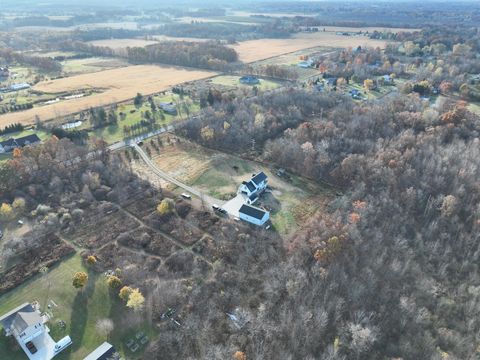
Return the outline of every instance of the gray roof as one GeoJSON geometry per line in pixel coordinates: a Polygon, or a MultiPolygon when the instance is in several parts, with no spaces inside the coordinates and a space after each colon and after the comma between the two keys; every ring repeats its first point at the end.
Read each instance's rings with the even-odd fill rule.
{"type": "Polygon", "coordinates": [[[255,218],[259,220],[262,220],[264,216],[266,213],[267,212],[259,208],[244,204],[240,209],[239,212],[255,218]]]}
{"type": "Polygon", "coordinates": [[[19,334],[29,327],[35,325],[39,323],[42,323],[42,319],[40,315],[36,312],[32,312],[18,312],[15,317],[12,324],[15,329],[19,334]]]}
{"type": "Polygon", "coordinates": [[[0,317],[0,322],[4,328],[9,328],[15,317],[18,312],[33,312],[35,311],[31,304],[27,303],[25,303],[21,305],[5,314],[0,317]]]}
{"type": "Polygon", "coordinates": [[[110,358],[114,355],[116,351],[114,347],[110,344],[107,342],[105,342],[101,345],[86,357],[85,356],[84,360],[106,360],[110,358]]]}
{"type": "Polygon", "coordinates": [[[266,180],[267,178],[266,174],[264,172],[260,172],[252,178],[252,180],[257,186],[262,182],[266,180]]]}

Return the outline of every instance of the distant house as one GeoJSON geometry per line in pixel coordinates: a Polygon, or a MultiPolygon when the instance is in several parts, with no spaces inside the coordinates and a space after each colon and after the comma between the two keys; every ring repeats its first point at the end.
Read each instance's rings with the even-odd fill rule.
{"type": "Polygon", "coordinates": [[[250,223],[260,226],[264,225],[269,219],[269,212],[259,208],[249,205],[245,204],[240,207],[239,213],[239,218],[250,223]]]}
{"type": "Polygon", "coordinates": [[[119,354],[112,345],[107,342],[105,342],[101,345],[86,357],[82,360],[116,360],[120,359],[120,355],[119,354]]]}
{"type": "Polygon", "coordinates": [[[30,85],[27,83],[20,83],[18,84],[14,84],[10,85],[10,90],[13,91],[17,91],[30,88],[30,85]]]}
{"type": "Polygon", "coordinates": [[[244,75],[246,76],[242,76],[239,80],[240,83],[247,85],[255,85],[260,83],[260,80],[256,77],[252,75],[244,75]]]}
{"type": "Polygon", "coordinates": [[[5,141],[1,142],[0,143],[0,153],[4,153],[13,151],[15,148],[19,148],[30,145],[33,145],[41,142],[41,140],[36,134],[32,134],[27,136],[15,139],[16,138],[11,138],[5,141]]]}
{"type": "Polygon", "coordinates": [[[335,77],[330,77],[325,79],[327,85],[331,87],[335,87],[337,84],[337,78],[335,77]]]}
{"type": "Polygon", "coordinates": [[[172,115],[177,115],[177,110],[176,105],[172,102],[163,102],[159,104],[161,109],[162,110],[166,113],[172,115]]]}
{"type": "Polygon", "coordinates": [[[309,68],[313,66],[314,62],[310,59],[308,60],[300,61],[297,65],[298,67],[305,68],[309,68]]]}
{"type": "Polygon", "coordinates": [[[384,85],[393,85],[394,83],[394,79],[389,75],[383,75],[382,78],[384,85]]]}
{"type": "Polygon", "coordinates": [[[0,78],[8,78],[10,74],[8,67],[0,67],[0,78]]]}
{"type": "Polygon", "coordinates": [[[267,188],[268,178],[264,172],[259,172],[261,173],[256,174],[248,181],[244,181],[240,187],[239,192],[245,196],[247,204],[251,204],[255,203],[258,199],[259,195],[267,188]]]}

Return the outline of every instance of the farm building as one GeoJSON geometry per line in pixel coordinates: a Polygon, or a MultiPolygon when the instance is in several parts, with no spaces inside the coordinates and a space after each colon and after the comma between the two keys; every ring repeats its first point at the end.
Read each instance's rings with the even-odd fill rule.
{"type": "Polygon", "coordinates": [[[41,142],[40,138],[35,134],[34,134],[23,137],[17,139],[11,138],[5,141],[1,142],[0,143],[0,153],[4,153],[13,151],[15,148],[19,148],[30,145],[33,145],[41,142]]]}
{"type": "Polygon", "coordinates": [[[56,344],[49,334],[49,328],[44,324],[48,321],[48,317],[41,315],[37,306],[27,303],[25,303],[0,317],[0,322],[5,332],[5,336],[13,336],[30,360],[51,360],[58,352],[55,347],[56,344]]]}
{"type": "Polygon", "coordinates": [[[268,212],[260,208],[245,204],[239,209],[239,218],[250,223],[260,226],[264,225],[269,219],[269,212],[268,212]]]}
{"type": "Polygon", "coordinates": [[[172,102],[167,102],[169,103],[163,102],[159,104],[161,109],[162,110],[166,113],[172,115],[176,115],[177,113],[176,105],[172,102]]]}
{"type": "Polygon", "coordinates": [[[260,83],[260,80],[256,77],[252,75],[247,75],[243,76],[239,79],[240,83],[248,85],[255,85],[260,83]]]}
{"type": "Polygon", "coordinates": [[[120,356],[113,346],[107,342],[105,342],[101,345],[86,357],[85,356],[84,360],[115,360],[120,359],[120,356]]]}
{"type": "Polygon", "coordinates": [[[312,67],[314,63],[313,61],[309,59],[309,60],[300,61],[297,65],[299,67],[304,68],[308,68],[312,67]]]}

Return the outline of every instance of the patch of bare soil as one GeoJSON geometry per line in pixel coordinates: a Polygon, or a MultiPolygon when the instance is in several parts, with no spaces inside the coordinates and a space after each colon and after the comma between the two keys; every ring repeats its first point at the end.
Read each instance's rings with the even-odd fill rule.
{"type": "Polygon", "coordinates": [[[34,246],[28,247],[26,251],[17,255],[16,264],[8,269],[5,273],[0,273],[0,294],[1,294],[19,285],[29,278],[38,273],[39,269],[44,266],[49,267],[67,255],[74,252],[74,248],[63,241],[55,234],[51,233],[37,238],[34,246]]]}

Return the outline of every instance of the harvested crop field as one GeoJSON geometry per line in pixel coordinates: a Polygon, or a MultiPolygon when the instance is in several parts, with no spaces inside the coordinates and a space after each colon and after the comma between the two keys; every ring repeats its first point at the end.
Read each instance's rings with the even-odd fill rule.
{"type": "Polygon", "coordinates": [[[156,44],[157,41],[138,39],[108,39],[104,40],[97,40],[88,42],[88,44],[96,46],[107,47],[114,49],[121,49],[129,47],[145,47],[149,45],[156,44]]]}
{"type": "Polygon", "coordinates": [[[347,36],[339,35],[329,32],[318,32],[314,33],[303,33],[297,34],[287,39],[264,39],[245,41],[231,46],[239,55],[239,59],[244,62],[249,63],[293,52],[304,49],[322,46],[336,48],[341,48],[362,46],[385,47],[386,41],[370,39],[363,36],[347,36]]]}
{"type": "Polygon", "coordinates": [[[34,123],[35,115],[39,116],[41,120],[47,120],[79,112],[95,106],[103,106],[132,99],[138,92],[147,95],[166,90],[171,87],[185,82],[207,78],[216,75],[214,72],[173,67],[149,65],[138,65],[85,74],[49,81],[41,82],[34,86],[34,90],[49,93],[56,93],[68,91],[79,91],[83,89],[91,89],[102,90],[103,92],[91,96],[62,101],[54,104],[38,107],[21,112],[9,113],[0,116],[0,127],[17,122],[28,124],[34,123]]]}

